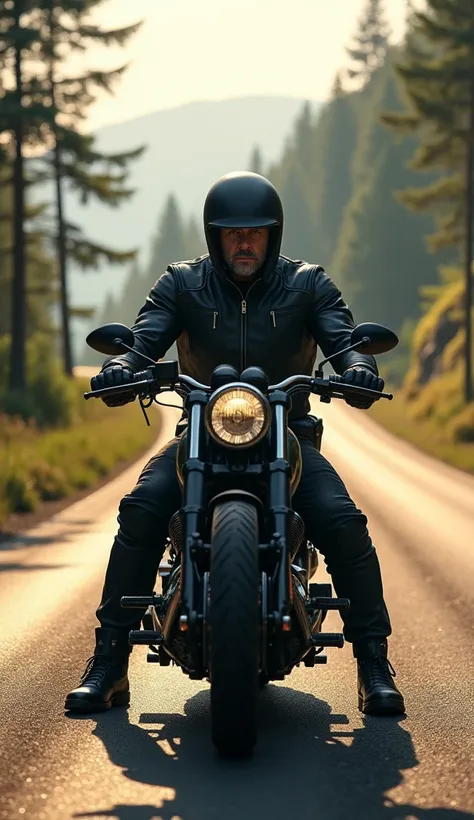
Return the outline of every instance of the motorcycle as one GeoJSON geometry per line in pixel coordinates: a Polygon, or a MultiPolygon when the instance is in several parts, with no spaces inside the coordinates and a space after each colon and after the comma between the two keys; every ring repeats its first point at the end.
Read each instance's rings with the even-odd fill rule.
{"type": "MultiPolygon", "coordinates": [[[[165,391],[175,391],[182,399],[188,417],[181,426],[176,461],[177,478],[182,490],[182,506],[171,517],[167,544],[169,558],[160,564],[161,594],[122,597],[120,606],[147,610],[142,619],[143,629],[129,631],[129,644],[149,646],[147,661],[166,666],[174,662],[193,680],[207,679],[210,683],[212,741],[224,756],[250,754],[257,740],[257,706],[259,689],[272,680],[283,680],[300,662],[309,667],[328,662],[323,648],[344,646],[344,634],[321,631],[328,611],[349,608],[350,600],[332,596],[332,584],[311,582],[318,567],[317,548],[305,538],[304,522],[292,508],[292,497],[301,478],[302,460],[298,438],[287,422],[292,396],[299,392],[317,394],[322,402],[353,397],[391,400],[393,395],[343,383],[340,376],[324,377],[323,366],[335,356],[328,357],[317,366],[314,377],[298,374],[271,386],[262,368],[250,366],[240,373],[230,365],[219,365],[207,386],[178,371],[178,361],[154,361],[141,354],[149,366],[128,383],[84,393],[85,399],[124,394],[138,398],[148,424],[146,411],[165,391]]],[[[386,352],[399,344],[396,334],[381,325],[366,322],[353,329],[348,349],[374,354],[386,352]]],[[[124,325],[111,323],[92,331],[87,338],[88,346],[109,356],[134,349],[134,333],[124,325]]],[[[321,447],[322,419],[307,417],[312,422],[309,434],[317,448],[321,447]]]]}

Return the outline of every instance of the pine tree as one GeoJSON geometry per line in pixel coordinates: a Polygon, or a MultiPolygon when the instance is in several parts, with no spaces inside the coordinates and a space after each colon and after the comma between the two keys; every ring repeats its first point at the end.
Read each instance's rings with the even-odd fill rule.
{"type": "Polygon", "coordinates": [[[11,308],[11,331],[9,385],[12,390],[23,390],[26,385],[26,287],[25,191],[26,181],[24,153],[25,145],[41,142],[41,124],[51,122],[52,112],[37,95],[33,98],[28,94],[31,75],[24,70],[24,57],[28,55],[39,39],[40,31],[26,12],[34,11],[38,5],[32,0],[10,0],[0,8],[0,29],[3,43],[2,54],[2,83],[6,89],[4,81],[6,71],[11,71],[13,81],[0,102],[0,134],[11,136],[4,146],[5,156],[12,155],[14,196],[13,211],[13,274],[11,308]]]}
{"type": "MultiPolygon", "coordinates": [[[[170,194],[159,217],[156,233],[151,240],[149,259],[145,269],[141,270],[135,262],[132,266],[121,294],[109,296],[99,316],[95,320],[96,325],[112,321],[121,321],[130,326],[134,320],[149,291],[170,263],[195,258],[205,252],[204,236],[200,233],[194,220],[184,221],[176,197],[170,194]]],[[[82,356],[83,363],[95,365],[99,362],[97,355],[86,349],[82,356]]],[[[176,349],[174,345],[168,355],[172,358],[178,358],[176,349]]]]}
{"type": "Polygon", "coordinates": [[[365,179],[373,167],[374,159],[384,148],[389,137],[386,128],[381,127],[380,116],[385,109],[390,106],[399,111],[403,108],[399,98],[399,87],[392,81],[395,61],[399,53],[398,49],[391,47],[387,52],[384,65],[372,75],[370,82],[353,96],[357,120],[357,136],[351,163],[351,176],[354,190],[360,184],[364,184],[365,179]]]}
{"type": "Polygon", "coordinates": [[[403,169],[413,145],[390,143],[378,156],[364,186],[359,186],[349,206],[349,218],[345,224],[345,232],[341,235],[340,250],[336,257],[332,273],[359,321],[378,321],[393,328],[398,334],[407,321],[417,321],[421,316],[420,287],[437,282],[437,263],[428,256],[422,234],[429,231],[429,216],[414,217],[398,202],[393,193],[400,181],[412,175],[403,169]]]}
{"type": "MultiPolygon", "coordinates": [[[[57,299],[57,278],[53,260],[49,257],[42,230],[28,228],[25,234],[25,266],[26,270],[25,293],[25,315],[26,335],[28,338],[39,331],[44,332],[53,307],[57,299]]],[[[12,235],[13,190],[11,176],[11,166],[5,162],[0,168],[0,293],[2,297],[0,301],[0,336],[8,336],[11,330],[11,291],[13,258],[12,235]]],[[[34,208],[25,208],[25,223],[33,222],[33,225],[41,215],[42,208],[38,207],[34,208]]],[[[0,388],[4,388],[6,384],[1,384],[0,388]]]]}
{"type": "Polygon", "coordinates": [[[169,264],[181,260],[186,257],[185,236],[185,224],[175,194],[170,194],[167,198],[159,221],[157,231],[153,239],[152,244],[149,263],[145,272],[145,288],[150,289],[169,264]]]}
{"type": "Polygon", "coordinates": [[[79,77],[67,77],[58,82],[55,71],[57,62],[64,60],[64,52],[59,56],[58,47],[66,44],[71,51],[78,47],[84,48],[88,41],[100,40],[105,45],[119,44],[124,46],[131,35],[137,31],[138,24],[117,30],[105,31],[99,26],[91,26],[87,19],[91,4],[90,0],[44,0],[48,11],[42,31],[42,50],[49,69],[48,79],[52,106],[56,114],[54,126],[54,148],[45,161],[50,165],[56,193],[57,226],[56,239],[59,264],[64,368],[66,373],[72,376],[72,357],[70,327],[71,310],[67,290],[67,261],[69,256],[84,268],[96,267],[100,255],[119,265],[133,256],[134,252],[118,254],[111,249],[89,242],[82,236],[68,228],[65,220],[62,189],[64,180],[70,180],[86,202],[91,195],[114,207],[133,193],[124,187],[127,164],[142,153],[142,148],[115,156],[107,156],[94,150],[92,138],[79,133],[78,126],[84,118],[87,109],[95,99],[94,88],[99,87],[111,92],[113,85],[121,76],[125,67],[110,72],[90,71],[79,77]],[[98,175],[94,167],[99,163],[107,165],[98,175]]]}
{"type": "Polygon", "coordinates": [[[257,146],[255,146],[251,154],[249,162],[249,170],[254,173],[262,175],[264,174],[263,164],[263,160],[260,148],[257,146]]]}
{"type": "Polygon", "coordinates": [[[188,259],[194,259],[208,252],[204,237],[203,231],[200,231],[194,218],[191,218],[188,222],[184,229],[183,236],[183,241],[184,257],[188,259]]]}
{"type": "MultiPolygon", "coordinates": [[[[106,321],[113,321],[122,322],[129,326],[132,324],[138,312],[144,301],[146,295],[143,290],[143,275],[137,260],[134,260],[130,267],[129,273],[120,294],[117,294],[115,300],[112,304],[113,312],[109,314],[110,318],[106,321]]],[[[104,313],[111,308],[106,306],[104,309],[104,313]]]]}
{"type": "MultiPolygon", "coordinates": [[[[40,229],[26,231],[27,220],[44,216],[44,208],[33,208],[26,203],[26,189],[36,180],[55,177],[57,196],[57,241],[59,253],[60,290],[66,370],[70,373],[72,368],[69,334],[69,318],[74,312],[68,307],[65,264],[67,256],[71,254],[81,266],[96,266],[100,256],[106,256],[112,262],[121,263],[132,257],[134,252],[119,253],[86,240],[77,228],[72,227],[68,236],[62,205],[61,180],[68,175],[84,197],[93,195],[114,206],[133,193],[125,187],[127,162],[139,155],[140,149],[115,156],[104,156],[94,149],[92,138],[80,134],[77,129],[88,107],[94,100],[93,87],[111,89],[113,81],[120,77],[123,68],[108,73],[93,71],[79,77],[55,81],[54,66],[58,60],[55,46],[61,46],[61,60],[73,49],[83,49],[88,40],[100,40],[106,44],[124,43],[137,27],[108,31],[87,22],[86,13],[101,0],[10,0],[0,8],[0,32],[3,43],[0,58],[0,86],[5,90],[0,105],[0,130],[3,139],[0,156],[5,168],[11,157],[15,193],[14,222],[14,242],[9,244],[14,256],[12,298],[10,386],[17,390],[25,387],[25,349],[28,311],[26,274],[31,243],[45,240],[40,229]],[[24,160],[24,147],[42,146],[54,149],[46,154],[43,164],[48,170],[40,169],[38,161],[24,160]],[[61,149],[66,148],[66,163],[62,164],[61,149]]],[[[3,278],[10,268],[3,254],[3,278]]]]}
{"type": "Polygon", "coordinates": [[[295,157],[292,162],[288,163],[285,171],[285,175],[280,186],[280,190],[285,216],[282,244],[282,252],[291,258],[298,260],[313,260],[319,244],[316,239],[317,233],[309,201],[305,192],[304,176],[305,172],[295,157]]]}
{"type": "MultiPolygon", "coordinates": [[[[436,262],[428,256],[423,237],[432,226],[429,215],[415,217],[401,205],[394,194],[398,188],[410,183],[415,173],[406,167],[417,141],[415,137],[405,142],[395,141],[390,133],[374,119],[374,127],[380,133],[370,141],[378,146],[359,181],[346,208],[340,239],[331,272],[358,319],[381,322],[400,332],[407,321],[412,322],[421,316],[419,287],[435,283],[437,274],[436,262]]],[[[386,66],[383,70],[384,91],[378,108],[401,106],[399,83],[386,66]]]]}
{"type": "Polygon", "coordinates": [[[356,80],[359,87],[366,84],[374,72],[384,64],[389,44],[390,29],[386,19],[384,0],[366,0],[366,4],[358,25],[358,30],[354,36],[352,46],[346,49],[353,65],[347,71],[348,79],[356,80]]]}
{"type": "Polygon", "coordinates": [[[319,194],[322,183],[322,164],[325,160],[322,150],[321,132],[313,115],[309,103],[305,103],[286,142],[281,160],[269,168],[266,174],[280,192],[284,206],[285,220],[282,248],[284,253],[294,258],[321,261],[324,254],[322,250],[325,245],[319,228],[317,207],[320,200],[319,194]]]}
{"type": "Polygon", "coordinates": [[[344,209],[351,196],[353,185],[351,173],[351,159],[354,153],[357,136],[357,119],[351,97],[343,92],[341,79],[339,73],[335,80],[332,99],[322,112],[317,126],[318,142],[315,148],[310,184],[321,246],[317,250],[317,261],[330,269],[338,240],[344,209]]]}
{"type": "Polygon", "coordinates": [[[7,165],[1,163],[0,168],[0,292],[2,295],[6,294],[7,298],[0,299],[0,336],[7,334],[10,330],[11,309],[9,296],[11,281],[11,254],[12,248],[11,225],[12,209],[11,192],[12,194],[11,185],[7,186],[5,179],[10,176],[10,170],[7,165]]]}
{"type": "Polygon", "coordinates": [[[344,87],[343,76],[342,71],[338,71],[336,74],[331,92],[331,99],[333,100],[338,99],[345,96],[346,92],[344,87]]]}
{"type": "Polygon", "coordinates": [[[298,157],[299,162],[302,168],[308,171],[311,166],[313,157],[313,117],[310,103],[307,100],[304,104],[300,114],[295,121],[293,135],[294,147],[298,157]]]}
{"type": "Polygon", "coordinates": [[[442,177],[427,187],[405,191],[403,201],[414,210],[432,210],[437,216],[438,231],[431,239],[432,249],[449,248],[464,249],[465,303],[465,399],[468,403],[473,397],[472,356],[472,267],[474,239],[474,5],[471,0],[427,0],[426,11],[414,14],[414,27],[419,39],[432,46],[431,52],[414,47],[408,51],[406,60],[396,68],[403,81],[410,109],[404,114],[394,114],[383,117],[386,123],[401,132],[409,130],[420,132],[422,143],[414,155],[412,166],[419,170],[435,169],[445,172],[442,177]]]}

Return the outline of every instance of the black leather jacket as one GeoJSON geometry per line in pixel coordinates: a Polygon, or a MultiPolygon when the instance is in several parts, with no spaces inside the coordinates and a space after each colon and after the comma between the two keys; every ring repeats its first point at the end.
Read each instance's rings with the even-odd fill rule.
{"type": "MultiPolygon", "coordinates": [[[[297,373],[312,375],[318,346],[326,357],[350,345],[351,330],[354,326],[353,317],[340,292],[321,266],[291,260],[281,255],[272,270],[265,269],[263,276],[252,283],[244,296],[236,283],[221,270],[215,268],[208,254],[193,261],[171,264],[153,287],[132,329],[135,337],[135,348],[156,360],[162,358],[176,339],[181,371],[208,385],[213,369],[220,364],[231,364],[241,372],[245,367],[253,365],[262,367],[273,384],[297,373]]],[[[335,358],[332,363],[336,372],[341,374],[349,367],[361,365],[378,375],[375,357],[352,351],[335,358]]],[[[124,364],[135,372],[146,369],[146,362],[134,353],[128,352],[123,355],[105,360],[103,369],[112,364],[124,364]]],[[[301,418],[310,411],[309,400],[303,394],[293,397],[290,419],[301,418]]]]}

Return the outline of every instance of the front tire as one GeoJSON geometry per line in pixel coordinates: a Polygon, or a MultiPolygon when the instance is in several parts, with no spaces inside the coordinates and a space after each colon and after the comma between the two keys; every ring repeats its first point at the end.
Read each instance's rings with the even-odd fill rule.
{"type": "Polygon", "coordinates": [[[209,624],[210,628],[210,649],[209,664],[211,687],[211,707],[212,739],[219,752],[225,756],[250,754],[257,738],[257,702],[259,687],[259,600],[258,519],[255,507],[247,502],[230,501],[216,505],[213,516],[211,540],[210,595],[209,624]]]}

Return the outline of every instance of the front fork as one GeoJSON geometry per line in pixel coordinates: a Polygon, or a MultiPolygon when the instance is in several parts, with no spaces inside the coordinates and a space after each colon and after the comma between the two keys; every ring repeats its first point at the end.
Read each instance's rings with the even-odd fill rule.
{"type": "MultiPolygon", "coordinates": [[[[205,674],[202,650],[203,605],[201,596],[197,596],[195,565],[201,551],[205,549],[202,537],[205,513],[204,505],[205,497],[206,461],[202,458],[205,439],[204,415],[208,397],[203,391],[195,390],[188,395],[186,403],[190,418],[188,428],[187,459],[183,469],[185,484],[183,503],[180,512],[183,524],[184,542],[181,559],[181,605],[180,630],[187,633],[190,677],[200,678],[205,674]]],[[[290,612],[293,594],[289,550],[289,528],[291,524],[290,485],[291,468],[288,461],[288,412],[292,402],[284,391],[275,391],[269,399],[272,407],[271,448],[271,460],[269,464],[269,530],[271,534],[270,547],[277,557],[276,574],[272,584],[273,592],[268,603],[268,613],[271,624],[278,631],[288,632],[291,627],[290,612]]]]}
{"type": "Polygon", "coordinates": [[[187,459],[183,466],[184,482],[184,491],[183,504],[180,511],[184,534],[184,544],[181,553],[181,577],[180,582],[181,614],[179,624],[181,631],[187,634],[189,677],[201,680],[204,675],[202,648],[202,601],[198,602],[196,592],[196,581],[195,564],[199,557],[199,552],[205,549],[202,537],[204,522],[205,477],[206,463],[202,458],[205,438],[204,415],[209,396],[203,391],[195,390],[188,394],[185,404],[189,414],[189,420],[187,440],[187,459]]]}
{"type": "Polygon", "coordinates": [[[277,558],[275,583],[272,585],[274,590],[271,620],[277,631],[290,632],[291,624],[290,610],[292,606],[293,594],[289,549],[289,541],[291,521],[291,498],[290,489],[291,467],[288,460],[288,414],[292,400],[282,391],[275,391],[269,399],[272,407],[271,448],[271,460],[269,466],[269,509],[271,544],[276,552],[277,558]]]}

